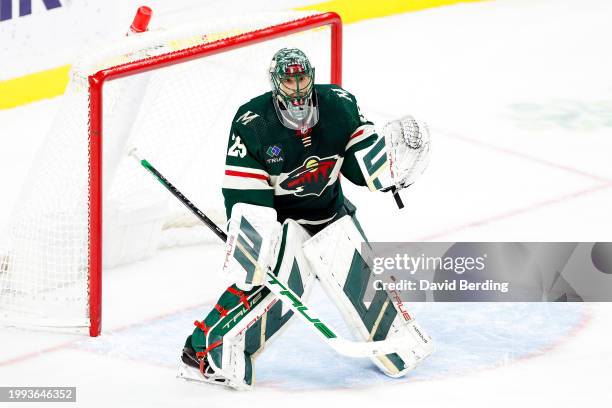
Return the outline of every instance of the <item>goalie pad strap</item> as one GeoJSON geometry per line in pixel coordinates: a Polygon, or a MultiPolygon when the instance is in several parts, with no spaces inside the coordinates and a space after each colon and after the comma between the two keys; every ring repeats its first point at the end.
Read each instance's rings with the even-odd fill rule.
{"type": "Polygon", "coordinates": [[[204,322],[201,322],[196,320],[194,323],[194,325],[200,329],[204,334],[207,334],[210,329],[204,322]]]}
{"type": "Polygon", "coordinates": [[[250,305],[248,301],[248,299],[245,295],[244,292],[233,288],[234,287],[229,287],[226,291],[238,297],[243,304],[247,309],[250,309],[250,305]]]}
{"type": "Polygon", "coordinates": [[[215,308],[219,313],[221,317],[223,317],[227,316],[228,312],[228,310],[224,309],[221,305],[217,304],[216,303],[215,308]]]}
{"type": "Polygon", "coordinates": [[[220,346],[223,342],[224,341],[220,340],[216,342],[215,342],[206,348],[204,351],[200,352],[196,352],[196,357],[202,359],[212,350],[220,346]]]}

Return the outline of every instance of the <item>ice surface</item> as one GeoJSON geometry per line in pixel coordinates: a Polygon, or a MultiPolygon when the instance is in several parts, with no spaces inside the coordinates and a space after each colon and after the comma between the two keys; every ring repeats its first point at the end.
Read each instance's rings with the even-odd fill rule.
{"type": "MultiPolygon", "coordinates": [[[[357,95],[365,114],[380,123],[408,112],[429,122],[432,128],[433,154],[431,165],[421,181],[404,193],[406,209],[398,212],[391,198],[345,185],[346,194],[358,205],[360,220],[371,240],[584,241],[609,241],[612,224],[612,167],[609,160],[612,144],[612,56],[609,52],[611,4],[605,0],[500,0],[435,9],[362,22],[345,27],[345,87],[357,95]]],[[[103,336],[93,339],[78,335],[11,329],[0,329],[0,385],[78,386],[77,406],[217,407],[239,404],[249,406],[385,406],[515,407],[520,404],[531,406],[611,406],[609,382],[612,304],[411,304],[416,317],[435,339],[439,351],[408,377],[396,380],[384,377],[366,360],[352,360],[336,355],[297,321],[257,359],[257,387],[252,393],[238,393],[174,380],[180,349],[195,320],[203,317],[227,283],[216,273],[221,253],[220,248],[208,246],[164,250],[153,258],[132,265],[105,271],[103,336]]],[[[0,207],[0,225],[7,220],[20,184],[60,100],[50,100],[0,113],[0,173],[4,175],[0,207]]],[[[315,292],[310,302],[338,327],[343,325],[321,292],[315,292]]]]}

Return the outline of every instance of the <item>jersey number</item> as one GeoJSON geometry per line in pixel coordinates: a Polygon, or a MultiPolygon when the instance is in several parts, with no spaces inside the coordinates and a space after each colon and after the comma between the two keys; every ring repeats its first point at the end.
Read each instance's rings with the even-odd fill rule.
{"type": "Polygon", "coordinates": [[[232,135],[232,140],[234,140],[234,142],[230,147],[227,154],[230,156],[244,158],[247,152],[246,147],[241,141],[240,137],[235,135],[232,135]]]}

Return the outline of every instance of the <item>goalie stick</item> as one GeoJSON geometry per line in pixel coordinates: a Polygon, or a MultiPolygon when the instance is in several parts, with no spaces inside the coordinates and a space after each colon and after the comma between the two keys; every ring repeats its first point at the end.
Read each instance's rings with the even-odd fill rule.
{"type": "Polygon", "coordinates": [[[404,205],[398,189],[394,186],[393,186],[390,191],[391,191],[395,200],[396,204],[400,210],[404,208],[404,205]]]}
{"type": "MultiPolygon", "coordinates": [[[[396,353],[400,348],[405,347],[401,339],[364,342],[352,341],[338,336],[335,331],[329,325],[319,318],[315,312],[301,300],[297,294],[275,276],[270,270],[266,270],[264,285],[308,325],[316,330],[320,338],[340,354],[351,357],[370,357],[396,353]]],[[[208,227],[223,241],[227,241],[227,234],[188,199],[153,166],[148,161],[137,156],[135,148],[128,152],[169,191],[202,222],[208,227]]]]}

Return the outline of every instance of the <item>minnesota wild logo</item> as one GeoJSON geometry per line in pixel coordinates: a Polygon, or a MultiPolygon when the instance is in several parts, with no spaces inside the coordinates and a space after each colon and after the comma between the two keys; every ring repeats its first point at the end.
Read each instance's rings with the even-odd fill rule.
{"type": "Polygon", "coordinates": [[[326,187],[334,183],[338,177],[337,161],[340,156],[336,155],[324,158],[320,158],[316,156],[311,156],[304,161],[304,164],[286,174],[282,174],[279,178],[279,185],[285,193],[301,196],[314,195],[319,196],[324,191],[326,187]]]}

